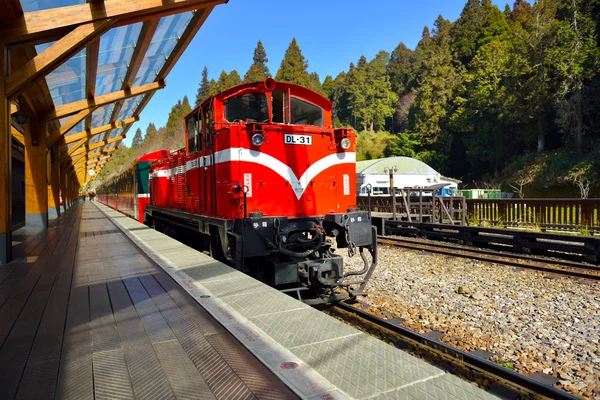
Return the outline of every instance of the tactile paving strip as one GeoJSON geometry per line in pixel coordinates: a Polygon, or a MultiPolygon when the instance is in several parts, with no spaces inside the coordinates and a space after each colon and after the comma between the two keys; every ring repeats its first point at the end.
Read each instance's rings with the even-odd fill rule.
{"type": "Polygon", "coordinates": [[[261,316],[250,319],[256,326],[265,332],[269,332],[270,336],[279,343],[288,348],[329,340],[360,334],[357,330],[322,313],[312,308],[261,316]],[[310,321],[309,325],[306,321],[310,321]]]}
{"type": "Polygon", "coordinates": [[[497,400],[497,397],[477,388],[471,384],[456,378],[456,377],[445,374],[422,382],[408,385],[402,388],[379,395],[373,398],[373,400],[449,400],[459,399],[480,400],[497,400]]]}
{"type": "Polygon", "coordinates": [[[361,334],[331,341],[322,342],[294,348],[290,350],[309,364],[336,386],[343,388],[351,396],[355,398],[364,398],[405,385],[410,384],[444,374],[443,371],[394,348],[383,342],[376,340],[365,334],[361,334]]]}
{"type": "Polygon", "coordinates": [[[227,301],[229,306],[249,319],[256,316],[275,313],[279,312],[297,310],[305,308],[309,308],[309,306],[284,295],[277,291],[269,288],[265,291],[261,292],[244,294],[228,297],[227,301]]]}

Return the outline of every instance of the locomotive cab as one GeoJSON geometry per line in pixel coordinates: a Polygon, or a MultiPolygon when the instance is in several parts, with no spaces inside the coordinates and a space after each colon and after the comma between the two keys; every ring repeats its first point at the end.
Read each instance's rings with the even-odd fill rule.
{"type": "Polygon", "coordinates": [[[356,208],[355,135],[351,129],[334,129],[332,122],[332,105],[326,98],[304,87],[268,79],[264,82],[243,84],[208,98],[186,117],[186,146],[182,166],[174,168],[167,162],[157,162],[154,176],[158,177],[162,168],[171,172],[163,174],[171,178],[178,202],[168,200],[172,197],[157,195],[161,199],[167,198],[167,205],[152,203],[147,212],[149,219],[157,217],[200,232],[206,236],[207,246],[213,255],[227,260],[237,268],[278,287],[286,287],[297,293],[312,292],[312,302],[332,301],[362,292],[376,264],[376,234],[368,214],[356,208]],[[347,249],[350,256],[360,252],[364,267],[359,271],[345,271],[342,258],[334,249],[347,249]],[[364,276],[351,282],[349,276],[364,276]],[[339,288],[347,289],[345,294],[340,293],[339,288]],[[364,251],[371,253],[371,262],[364,251]]]}

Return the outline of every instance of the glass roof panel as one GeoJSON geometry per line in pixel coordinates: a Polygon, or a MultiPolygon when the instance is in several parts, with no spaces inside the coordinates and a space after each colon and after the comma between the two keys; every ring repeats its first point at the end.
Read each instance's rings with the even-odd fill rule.
{"type": "Polygon", "coordinates": [[[141,65],[137,75],[136,75],[133,86],[138,86],[154,82],[157,74],[163,66],[166,60],[170,55],[177,42],[183,33],[192,17],[192,11],[184,13],[162,17],[141,65]]]}
{"type": "Polygon", "coordinates": [[[102,148],[96,148],[98,149],[91,150],[89,153],[90,155],[99,153],[100,151],[101,153],[102,148]]]}
{"type": "Polygon", "coordinates": [[[94,129],[109,123],[116,103],[112,103],[107,105],[100,107],[93,112],[92,117],[92,123],[91,128],[94,129]]]}
{"type": "MultiPolygon", "coordinates": [[[[68,149],[72,149],[75,145],[77,145],[78,142],[74,142],[67,144],[68,148],[68,149]]],[[[80,146],[82,146],[81,144],[80,146]]]]}
{"type": "Polygon", "coordinates": [[[121,129],[117,129],[113,130],[109,136],[109,139],[113,139],[117,137],[121,136],[124,130],[124,128],[119,128],[121,129]]]}
{"type": "Polygon", "coordinates": [[[95,144],[102,141],[104,138],[104,134],[93,135],[89,140],[89,143],[90,145],[95,144]]]}
{"type": "Polygon", "coordinates": [[[28,12],[37,11],[68,6],[86,3],[86,0],[20,0],[21,6],[24,12],[28,12]]]}
{"type": "Polygon", "coordinates": [[[112,29],[103,35],[100,40],[100,48],[98,62],[98,71],[96,81],[96,96],[117,91],[122,89],[123,81],[133,54],[142,26],[141,22],[130,25],[123,26],[112,29]]]}
{"type": "Polygon", "coordinates": [[[120,120],[126,119],[132,117],[133,113],[146,95],[142,94],[125,99],[124,101],[117,119],[120,120]]]}
{"type": "MultiPolygon", "coordinates": [[[[86,73],[86,50],[84,49],[72,57],[48,75],[45,78],[55,106],[58,106],[85,99],[86,73]]],[[[55,42],[51,42],[35,46],[37,53],[40,54],[55,42]]]]}
{"type": "Polygon", "coordinates": [[[118,142],[113,142],[115,143],[112,143],[106,146],[105,149],[105,150],[109,150],[117,146],[118,142]]]}
{"type": "MultiPolygon", "coordinates": [[[[84,119],[76,125],[65,134],[65,136],[69,136],[69,135],[81,132],[85,130],[85,119],[84,119]]],[[[75,117],[64,117],[66,118],[59,119],[60,125],[63,126],[71,119],[75,117]]]]}

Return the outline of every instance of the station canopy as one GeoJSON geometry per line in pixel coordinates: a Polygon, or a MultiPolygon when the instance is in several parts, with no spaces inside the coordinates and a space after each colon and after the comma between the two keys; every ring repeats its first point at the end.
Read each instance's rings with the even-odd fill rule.
{"type": "MultiPolygon", "coordinates": [[[[48,124],[46,144],[60,162],[71,166],[83,177],[90,168],[98,172],[114,152],[155,92],[164,87],[166,77],[215,6],[228,0],[89,0],[0,0],[4,12],[0,19],[0,37],[8,43],[10,61],[9,74],[6,80],[6,91],[11,103],[11,112],[22,109],[48,124]]],[[[23,133],[18,124],[13,124],[12,133],[15,138],[23,143],[23,133]]]]}
{"type": "Polygon", "coordinates": [[[388,174],[392,170],[394,174],[403,175],[438,175],[438,172],[424,162],[410,157],[397,156],[395,157],[391,157],[379,159],[360,161],[356,163],[356,171],[359,175],[382,174],[388,174]]]}

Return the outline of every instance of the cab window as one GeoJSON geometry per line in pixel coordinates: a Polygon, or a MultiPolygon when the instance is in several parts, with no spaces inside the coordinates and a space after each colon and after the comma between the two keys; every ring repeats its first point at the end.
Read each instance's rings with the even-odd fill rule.
{"type": "Polygon", "coordinates": [[[300,99],[293,97],[291,99],[291,124],[306,125],[320,126],[321,128],[323,125],[323,110],[319,107],[315,105],[300,99]]]}
{"type": "Polygon", "coordinates": [[[187,120],[188,143],[188,154],[196,153],[197,149],[196,145],[197,143],[198,133],[196,128],[195,119],[196,118],[192,117],[187,120]]]}
{"type": "Polygon", "coordinates": [[[256,93],[254,94],[247,94],[234,97],[226,101],[225,106],[225,116],[227,121],[232,122],[240,121],[247,122],[268,122],[268,106],[266,94],[256,93]]]}

